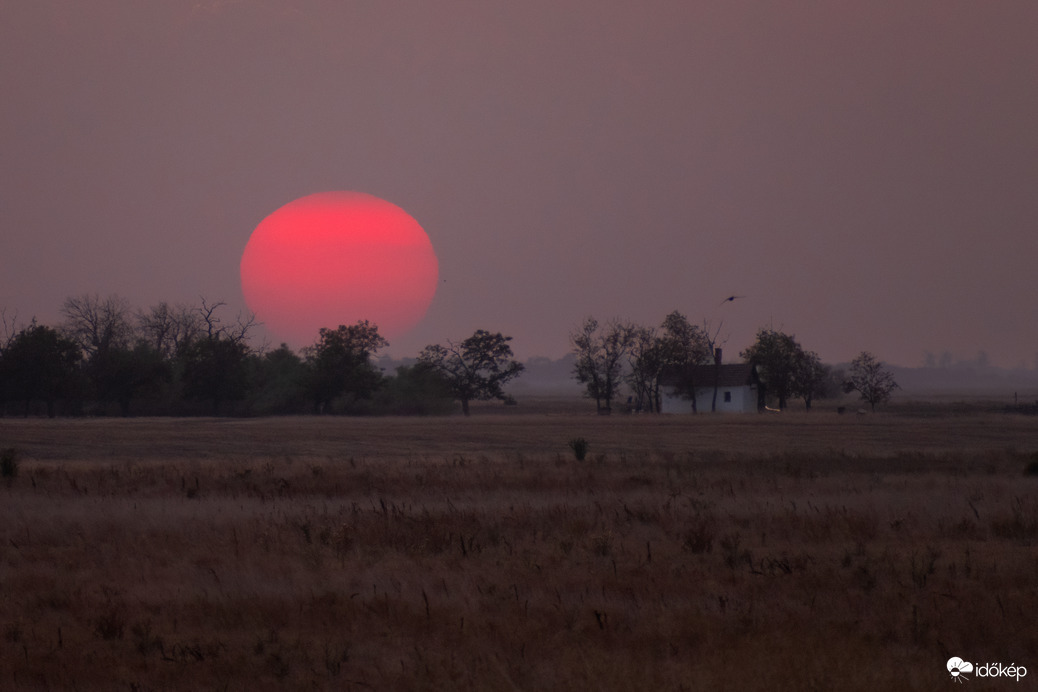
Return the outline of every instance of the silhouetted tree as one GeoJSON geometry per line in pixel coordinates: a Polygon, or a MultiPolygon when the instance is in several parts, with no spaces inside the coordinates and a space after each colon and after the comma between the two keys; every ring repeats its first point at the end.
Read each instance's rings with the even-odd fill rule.
{"type": "Polygon", "coordinates": [[[209,303],[206,298],[202,297],[196,311],[201,320],[199,327],[209,339],[221,339],[239,343],[247,342],[249,333],[256,324],[256,319],[253,313],[239,313],[233,324],[226,324],[221,317],[217,314],[219,309],[226,306],[226,302],[220,301],[209,303]]]}
{"type": "Polygon", "coordinates": [[[183,353],[186,348],[203,334],[203,322],[198,309],[179,304],[172,306],[165,302],[161,302],[145,312],[138,312],[136,316],[138,333],[142,339],[148,343],[168,361],[172,361],[183,353]]]}
{"type": "Polygon", "coordinates": [[[454,397],[450,384],[438,369],[427,363],[419,362],[412,365],[397,366],[394,376],[386,378],[385,385],[375,395],[377,412],[395,415],[424,415],[449,413],[453,404],[454,397]]]}
{"type": "Polygon", "coordinates": [[[226,304],[222,302],[210,303],[203,297],[196,311],[199,317],[199,335],[185,345],[179,358],[185,395],[189,398],[211,401],[214,415],[219,415],[221,404],[227,401],[241,400],[246,394],[248,385],[248,358],[251,352],[248,342],[248,333],[256,323],[254,314],[240,315],[233,324],[225,324],[217,311],[226,304]]]}
{"type": "Polygon", "coordinates": [[[67,298],[62,306],[61,311],[65,318],[61,330],[67,337],[77,343],[89,362],[96,355],[104,356],[110,349],[130,347],[135,337],[130,307],[127,301],[114,295],[102,300],[96,294],[67,298]]]}
{"type": "Polygon", "coordinates": [[[870,404],[871,410],[874,411],[876,405],[887,401],[898,386],[892,374],[883,368],[883,364],[869,352],[864,351],[852,361],[847,380],[844,384],[845,392],[857,391],[863,400],[870,404]]]}
{"type": "Polygon", "coordinates": [[[600,413],[607,414],[611,413],[611,403],[617,394],[621,380],[624,358],[629,352],[635,340],[635,328],[628,323],[613,321],[600,330],[598,320],[588,317],[579,329],[571,335],[571,342],[577,359],[574,369],[574,376],[580,382],[586,385],[586,395],[596,400],[596,410],[600,413]]]}
{"type": "Polygon", "coordinates": [[[789,398],[796,395],[798,368],[801,358],[802,349],[793,336],[771,329],[760,329],[752,346],[741,353],[741,357],[748,362],[757,365],[769,393],[777,397],[779,409],[785,409],[789,398]]]}
{"type": "Polygon", "coordinates": [[[698,366],[711,362],[713,351],[713,343],[705,329],[690,323],[682,313],[675,311],[666,316],[662,324],[661,346],[664,360],[664,373],[674,381],[676,394],[690,398],[693,412],[697,412],[695,390],[706,383],[696,381],[697,374],[701,374],[702,370],[698,366]]]}
{"type": "Polygon", "coordinates": [[[82,369],[90,385],[90,395],[103,407],[110,402],[117,402],[123,416],[129,415],[131,401],[142,392],[156,387],[160,381],[170,379],[170,365],[164,362],[161,352],[143,340],[143,334],[135,328],[133,316],[128,302],[117,296],[110,296],[103,300],[96,295],[67,298],[61,310],[65,318],[60,330],[69,338],[77,343],[86,357],[82,369]]]}
{"type": "Polygon", "coordinates": [[[822,363],[817,353],[800,349],[797,355],[794,383],[795,390],[793,395],[801,397],[804,401],[806,410],[810,411],[814,398],[828,395],[831,376],[831,369],[822,363]]]}
{"type": "Polygon", "coordinates": [[[713,344],[705,330],[689,322],[685,316],[678,311],[674,311],[665,317],[659,329],[636,326],[632,328],[632,340],[627,354],[629,366],[625,379],[634,393],[639,407],[652,412],[658,412],[660,407],[660,389],[664,378],[671,380],[678,394],[692,397],[693,411],[696,404],[692,394],[698,385],[695,381],[697,366],[709,362],[713,344]]]}
{"type": "Polygon", "coordinates": [[[518,376],[524,370],[524,366],[514,359],[509,343],[513,337],[478,329],[473,335],[458,344],[449,341],[447,346],[429,345],[419,354],[419,363],[436,370],[446,383],[453,397],[461,402],[464,415],[469,416],[469,401],[476,400],[504,399],[503,385],[518,376]]]}
{"type": "Polygon", "coordinates": [[[23,415],[28,416],[32,402],[39,399],[45,402],[48,416],[54,417],[56,401],[73,393],[78,379],[78,366],[82,356],[81,350],[75,342],[49,327],[38,325],[34,320],[29,326],[19,332],[6,344],[0,357],[0,401],[10,401],[23,403],[23,415]]]}
{"type": "Polygon", "coordinates": [[[182,357],[184,393],[187,397],[211,402],[213,415],[219,415],[223,402],[238,400],[246,395],[248,381],[246,363],[249,350],[245,343],[227,338],[216,336],[198,339],[187,347],[182,357]]]}
{"type": "Polygon", "coordinates": [[[18,332],[17,325],[17,314],[16,312],[9,316],[6,308],[0,308],[0,356],[9,343],[14,339],[18,332]]]}
{"type": "Polygon", "coordinates": [[[320,328],[318,343],[304,349],[307,366],[309,370],[307,390],[317,413],[326,412],[333,399],[347,394],[355,398],[369,398],[382,382],[382,374],[372,363],[372,358],[380,349],[390,345],[378,332],[378,327],[364,320],[348,326],[342,324],[335,330],[320,328]]]}
{"type": "Polygon", "coordinates": [[[660,396],[660,380],[667,365],[666,355],[663,344],[653,327],[634,326],[632,343],[627,355],[629,365],[626,380],[634,394],[636,410],[644,410],[648,412],[658,412],[660,396]]]}
{"type": "Polygon", "coordinates": [[[140,395],[156,390],[160,384],[169,380],[171,375],[170,364],[162,357],[161,353],[143,341],[139,341],[131,348],[122,346],[109,348],[102,353],[96,353],[89,364],[96,396],[101,403],[115,401],[118,405],[123,417],[130,415],[131,402],[140,395]]]}
{"type": "Polygon", "coordinates": [[[254,354],[249,358],[250,401],[249,408],[251,412],[265,415],[299,413],[306,411],[309,403],[307,387],[309,372],[302,358],[291,350],[286,344],[282,343],[279,347],[262,355],[254,354]]]}

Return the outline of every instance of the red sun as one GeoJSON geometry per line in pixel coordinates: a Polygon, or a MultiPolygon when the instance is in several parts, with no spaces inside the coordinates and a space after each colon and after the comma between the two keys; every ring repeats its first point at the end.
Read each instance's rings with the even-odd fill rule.
{"type": "Polygon", "coordinates": [[[417,222],[399,207],[370,195],[353,192],[329,192],[310,195],[293,201],[270,214],[254,230],[244,250],[240,266],[243,295],[249,307],[275,337],[296,345],[314,343],[321,327],[334,328],[368,319],[389,341],[411,329],[423,318],[432,300],[438,280],[438,263],[429,238],[417,222]]]}

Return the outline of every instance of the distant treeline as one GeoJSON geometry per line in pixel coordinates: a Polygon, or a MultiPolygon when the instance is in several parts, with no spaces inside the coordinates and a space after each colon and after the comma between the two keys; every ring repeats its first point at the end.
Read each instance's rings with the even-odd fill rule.
{"type": "Polygon", "coordinates": [[[146,310],[133,309],[126,300],[116,297],[85,296],[67,299],[62,308],[63,322],[53,328],[33,321],[21,327],[4,312],[0,337],[0,415],[231,415],[238,416],[306,413],[393,414],[426,414],[451,412],[457,399],[449,381],[428,362],[399,367],[390,375],[373,366],[373,355],[387,343],[368,322],[320,332],[314,345],[296,353],[284,344],[272,350],[255,349],[248,338],[256,324],[252,315],[227,320],[225,304],[203,301],[193,306],[161,303],[146,310]]]}
{"type": "MultiPolygon", "coordinates": [[[[718,331],[691,323],[686,316],[675,310],[666,316],[659,326],[645,326],[619,320],[602,323],[589,316],[570,337],[576,359],[574,377],[585,386],[587,397],[594,399],[599,413],[609,413],[623,386],[630,394],[628,407],[637,411],[660,412],[663,387],[691,401],[692,412],[697,412],[695,391],[712,381],[716,383],[722,363],[718,331]]],[[[809,411],[814,400],[834,396],[841,392],[857,391],[872,407],[886,400],[896,385],[872,354],[863,353],[852,363],[847,376],[822,363],[817,353],[807,350],[791,335],[768,327],[757,331],[754,343],[739,354],[743,361],[754,365],[759,381],[758,409],[762,410],[769,401],[783,411],[790,400],[800,398],[809,411]]],[[[712,410],[717,410],[715,395],[712,410]]]]}
{"type": "MultiPolygon", "coordinates": [[[[389,344],[368,321],[318,330],[314,344],[295,352],[284,344],[272,350],[252,346],[249,335],[257,324],[252,314],[226,319],[224,303],[202,300],[195,306],[161,303],[145,310],[135,309],[123,298],[88,295],[67,299],[61,309],[63,322],[53,327],[32,321],[23,327],[0,311],[0,415],[217,415],[250,416],[314,413],[363,414],[439,414],[454,411],[456,401],[467,416],[470,401],[496,399],[511,402],[503,387],[523,372],[524,366],[512,358],[511,337],[479,329],[463,341],[425,347],[411,364],[397,366],[391,374],[376,365],[376,354],[389,344]]],[[[665,382],[678,394],[694,400],[702,365],[721,361],[715,334],[673,311],[659,327],[645,327],[615,320],[603,325],[588,317],[570,336],[574,359],[571,374],[603,414],[624,387],[630,394],[628,410],[659,412],[661,392],[665,382]]],[[[759,329],[754,343],[739,356],[754,365],[767,398],[783,410],[789,400],[800,398],[809,410],[812,400],[855,390],[872,407],[887,400],[896,383],[878,360],[864,351],[851,365],[846,375],[823,364],[816,353],[804,349],[793,336],[770,329],[759,329]]]]}

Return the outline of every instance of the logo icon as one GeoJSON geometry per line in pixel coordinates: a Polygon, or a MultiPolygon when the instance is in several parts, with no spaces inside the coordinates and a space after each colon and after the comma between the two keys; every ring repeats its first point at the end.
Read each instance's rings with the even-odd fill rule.
{"type": "Polygon", "coordinates": [[[964,680],[970,679],[963,674],[967,673],[971,673],[975,670],[973,664],[958,657],[951,657],[947,663],[947,668],[953,680],[960,683],[964,680]]]}

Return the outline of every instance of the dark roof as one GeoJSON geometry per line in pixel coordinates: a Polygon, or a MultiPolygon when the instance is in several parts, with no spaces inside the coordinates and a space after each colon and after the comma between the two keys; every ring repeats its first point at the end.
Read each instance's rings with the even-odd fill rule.
{"type": "MultiPolygon", "coordinates": [[[[739,364],[703,365],[695,366],[688,375],[696,387],[728,387],[736,387],[759,384],[759,379],[755,365],[746,363],[739,364]]],[[[671,373],[662,377],[662,385],[673,385],[679,380],[677,373],[671,373]]]]}

